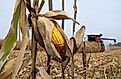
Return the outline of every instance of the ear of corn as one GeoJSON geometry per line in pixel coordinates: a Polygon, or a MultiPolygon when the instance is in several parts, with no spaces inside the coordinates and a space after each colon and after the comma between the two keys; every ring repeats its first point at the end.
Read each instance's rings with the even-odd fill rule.
{"type": "Polygon", "coordinates": [[[65,56],[65,44],[64,46],[65,42],[61,34],[58,29],[54,26],[52,33],[52,41],[54,44],[57,50],[60,54],[61,56],[65,56]]]}
{"type": "Polygon", "coordinates": [[[55,46],[64,46],[64,42],[65,43],[63,38],[61,34],[58,29],[54,26],[52,33],[52,42],[53,42],[55,46]]]}

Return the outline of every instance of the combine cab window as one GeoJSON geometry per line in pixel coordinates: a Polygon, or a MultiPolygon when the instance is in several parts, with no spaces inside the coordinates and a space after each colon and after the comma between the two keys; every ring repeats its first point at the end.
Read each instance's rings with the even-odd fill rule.
{"type": "Polygon", "coordinates": [[[98,37],[99,39],[102,35],[103,34],[95,35],[91,34],[93,35],[87,35],[88,37],[88,41],[95,41],[96,43],[97,39],[98,37]]]}
{"type": "Polygon", "coordinates": [[[96,37],[94,36],[88,36],[88,41],[96,41],[96,37]]]}

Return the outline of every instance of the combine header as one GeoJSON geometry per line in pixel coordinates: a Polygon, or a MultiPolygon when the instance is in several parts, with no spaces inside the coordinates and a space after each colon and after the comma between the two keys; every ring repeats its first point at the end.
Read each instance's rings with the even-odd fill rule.
{"type": "Polygon", "coordinates": [[[99,43],[101,47],[100,52],[104,52],[105,50],[105,46],[103,42],[103,40],[111,40],[115,42],[116,42],[116,39],[104,38],[102,38],[100,37],[104,35],[101,34],[91,34],[86,36],[88,36],[88,42],[92,42],[90,41],[94,42],[99,43]]]}

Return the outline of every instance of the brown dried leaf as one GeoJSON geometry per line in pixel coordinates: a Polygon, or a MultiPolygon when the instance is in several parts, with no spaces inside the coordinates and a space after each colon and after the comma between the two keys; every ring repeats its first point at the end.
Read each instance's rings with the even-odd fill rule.
{"type": "Polygon", "coordinates": [[[6,78],[10,77],[11,73],[12,73],[15,61],[16,58],[14,58],[6,62],[1,71],[0,72],[0,79],[8,79],[6,78]]]}
{"type": "Polygon", "coordinates": [[[82,26],[76,33],[74,38],[75,38],[77,47],[77,49],[82,42],[83,42],[84,34],[86,29],[85,26],[82,26]]]}
{"type": "Polygon", "coordinates": [[[45,17],[50,18],[57,20],[69,19],[73,21],[78,24],[80,23],[78,22],[74,19],[70,17],[66,14],[66,12],[59,10],[52,10],[54,11],[49,11],[44,14],[45,17]]]}
{"type": "Polygon", "coordinates": [[[19,22],[22,34],[22,40],[21,45],[22,43],[21,48],[21,49],[15,63],[13,72],[12,73],[12,79],[14,79],[22,65],[25,51],[26,48],[28,43],[28,24],[26,16],[26,6],[23,0],[22,0],[21,4],[21,8],[19,20],[20,24],[19,22]]]}
{"type": "Polygon", "coordinates": [[[51,79],[51,78],[48,74],[43,67],[38,67],[39,71],[38,73],[40,73],[43,79],[51,79]]]}

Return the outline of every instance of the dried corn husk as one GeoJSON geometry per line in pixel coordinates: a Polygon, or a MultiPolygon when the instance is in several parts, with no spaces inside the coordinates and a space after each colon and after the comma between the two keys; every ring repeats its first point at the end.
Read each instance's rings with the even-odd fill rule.
{"type": "Polygon", "coordinates": [[[51,25],[52,27],[51,23],[52,24],[50,20],[47,18],[43,17],[39,17],[38,20],[34,17],[31,17],[32,22],[32,26],[34,30],[35,36],[37,40],[40,45],[41,46],[46,50],[49,55],[55,58],[56,57],[60,59],[61,59],[60,55],[59,54],[51,41],[52,35],[52,29],[51,25]]]}
{"type": "Polygon", "coordinates": [[[6,78],[10,77],[11,74],[13,70],[14,66],[15,62],[14,64],[16,58],[14,58],[6,62],[1,71],[0,72],[0,79],[8,79],[6,78]]]}

